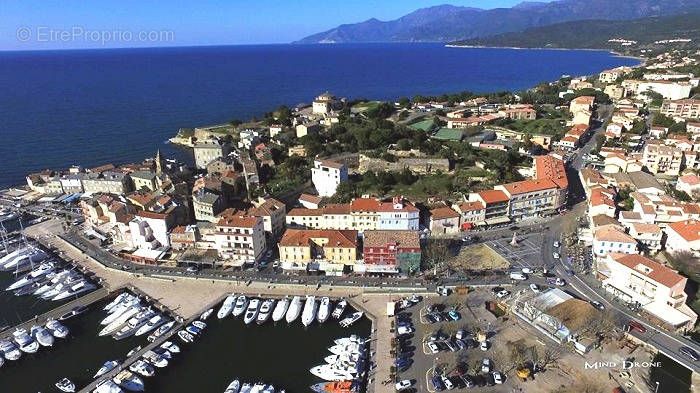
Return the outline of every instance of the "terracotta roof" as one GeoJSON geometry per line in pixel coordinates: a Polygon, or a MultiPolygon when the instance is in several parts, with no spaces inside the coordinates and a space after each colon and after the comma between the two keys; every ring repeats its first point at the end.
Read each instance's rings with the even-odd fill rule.
{"type": "Polygon", "coordinates": [[[593,96],[580,96],[571,100],[572,103],[581,104],[587,104],[591,105],[595,102],[595,97],[593,96]]]}
{"type": "Polygon", "coordinates": [[[363,247],[383,247],[389,244],[395,244],[400,248],[415,248],[420,249],[419,231],[397,230],[370,230],[364,232],[363,239],[363,247]]]}
{"type": "Polygon", "coordinates": [[[621,211],[620,214],[620,218],[627,220],[641,220],[641,214],[637,212],[629,211],[621,211]]]}
{"type": "Polygon", "coordinates": [[[641,223],[632,223],[632,226],[637,233],[644,233],[661,234],[661,230],[659,226],[655,224],[641,223]]]}
{"type": "Polygon", "coordinates": [[[461,212],[474,211],[486,209],[483,203],[479,202],[464,202],[458,205],[458,210],[461,212]]]}
{"type": "Polygon", "coordinates": [[[559,188],[564,189],[568,188],[568,182],[563,161],[551,156],[537,156],[535,159],[535,167],[536,179],[551,179],[559,188]]]}
{"type": "Polygon", "coordinates": [[[329,204],[318,210],[320,210],[325,214],[344,214],[346,215],[351,213],[351,206],[348,204],[329,204]]]}
{"type": "Polygon", "coordinates": [[[595,239],[599,241],[607,241],[625,243],[632,243],[636,244],[636,240],[629,235],[619,229],[612,226],[603,226],[605,227],[598,228],[595,232],[595,239]]]}
{"type": "Polygon", "coordinates": [[[637,273],[641,274],[667,287],[672,287],[687,279],[679,274],[675,271],[649,258],[636,254],[629,254],[611,253],[610,255],[613,260],[633,270],[637,273]]]}
{"type": "Polygon", "coordinates": [[[503,191],[499,190],[485,190],[487,191],[482,191],[478,193],[478,194],[486,204],[489,204],[509,201],[510,198],[503,191]]]}
{"type": "Polygon", "coordinates": [[[241,228],[253,228],[257,224],[260,219],[259,217],[248,216],[242,215],[225,215],[227,216],[222,216],[217,224],[219,226],[241,228]]]}
{"type": "Polygon", "coordinates": [[[380,203],[378,200],[371,198],[354,198],[351,203],[351,210],[357,212],[364,212],[377,211],[379,207],[380,203]]]}
{"type": "Polygon", "coordinates": [[[304,193],[302,193],[298,199],[301,201],[304,201],[316,204],[320,203],[322,200],[322,198],[318,196],[304,193]]]}
{"type": "Polygon", "coordinates": [[[451,208],[446,206],[442,207],[430,210],[430,218],[433,220],[445,219],[450,218],[456,218],[460,216],[458,212],[451,208]]]}
{"type": "Polygon", "coordinates": [[[402,208],[398,209],[394,207],[394,202],[381,202],[377,210],[379,212],[403,212],[401,211],[410,212],[415,212],[420,210],[412,204],[407,202],[402,202],[402,208]]]}
{"type": "Polygon", "coordinates": [[[136,213],[136,216],[152,219],[165,219],[167,216],[167,214],[158,213],[149,211],[140,211],[136,213]]]}
{"type": "Polygon", "coordinates": [[[293,209],[288,212],[287,211],[287,216],[322,216],[323,214],[323,210],[321,209],[317,209],[297,208],[293,208],[293,209]]]}
{"type": "Polygon", "coordinates": [[[563,142],[569,142],[576,143],[578,140],[578,138],[570,135],[566,135],[565,137],[560,140],[563,142]]]}
{"type": "Polygon", "coordinates": [[[700,178],[698,175],[694,174],[688,174],[678,178],[678,181],[681,182],[685,183],[689,185],[696,185],[700,184],[700,178]]]}
{"type": "Polygon", "coordinates": [[[593,215],[592,220],[594,227],[601,227],[607,225],[616,225],[621,228],[619,221],[614,218],[611,217],[604,214],[600,214],[598,215],[594,216],[593,215]]]}
{"type": "Polygon", "coordinates": [[[506,189],[506,191],[512,195],[515,195],[533,192],[557,188],[557,184],[549,179],[539,179],[537,180],[527,180],[516,182],[504,184],[501,186],[506,189]]]}
{"type": "Polygon", "coordinates": [[[590,202],[591,206],[595,206],[606,205],[615,208],[615,204],[613,200],[609,197],[600,189],[595,189],[591,194],[590,202]]]}
{"type": "Polygon", "coordinates": [[[178,226],[174,228],[173,228],[171,232],[172,233],[177,234],[181,234],[185,233],[185,232],[187,228],[186,226],[178,226]]]}
{"type": "Polygon", "coordinates": [[[357,231],[353,230],[311,230],[287,229],[278,244],[283,247],[308,246],[312,239],[317,238],[327,239],[326,247],[336,247],[353,248],[357,247],[357,231]]]}
{"type": "Polygon", "coordinates": [[[689,242],[700,240],[700,221],[694,220],[689,220],[671,223],[670,222],[667,227],[671,229],[679,235],[685,240],[689,242]]]}

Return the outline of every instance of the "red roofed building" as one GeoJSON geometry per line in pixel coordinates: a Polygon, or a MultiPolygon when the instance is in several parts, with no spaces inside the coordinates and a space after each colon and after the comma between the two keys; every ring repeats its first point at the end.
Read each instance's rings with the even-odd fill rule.
{"type": "Polygon", "coordinates": [[[700,257],[700,221],[691,219],[677,222],[669,223],[666,229],[667,240],[666,241],[666,249],[670,252],[690,252],[700,257]]]}
{"type": "Polygon", "coordinates": [[[469,202],[478,202],[484,205],[483,222],[488,225],[500,223],[509,222],[510,220],[508,216],[510,200],[509,196],[501,190],[486,190],[475,193],[471,193],[469,196],[469,202]]]}
{"type": "Polygon", "coordinates": [[[442,206],[429,210],[429,218],[428,227],[432,233],[442,234],[455,233],[459,232],[460,226],[460,214],[449,206],[442,206]]]}
{"type": "Polygon", "coordinates": [[[358,232],[353,230],[319,230],[297,229],[287,229],[279,242],[279,251],[281,267],[286,270],[295,270],[299,271],[314,270],[324,271],[328,274],[341,274],[346,266],[351,266],[357,264],[357,238],[358,232]]]}
{"type": "Polygon", "coordinates": [[[365,231],[363,239],[363,256],[366,266],[366,271],[373,271],[388,272],[397,268],[406,273],[418,271],[420,267],[421,253],[421,249],[418,231],[394,231],[390,230],[384,231],[379,231],[365,231]]]}
{"type": "Polygon", "coordinates": [[[647,257],[631,254],[610,253],[599,265],[599,272],[604,288],[615,296],[628,303],[639,306],[642,313],[651,318],[653,322],[672,330],[686,331],[692,329],[697,319],[697,314],[686,305],[687,296],[684,290],[687,283],[687,279],[673,270],[647,257]]]}
{"type": "Polygon", "coordinates": [[[559,196],[558,187],[556,183],[550,179],[539,179],[535,180],[527,180],[499,185],[493,188],[503,191],[510,198],[510,209],[509,214],[511,219],[518,221],[527,218],[536,217],[553,213],[562,206],[559,196]]]}
{"type": "Polygon", "coordinates": [[[216,231],[214,237],[215,242],[219,255],[224,261],[223,266],[235,266],[240,267],[246,264],[253,264],[261,258],[266,248],[263,218],[259,216],[249,216],[239,212],[227,212],[222,213],[221,217],[216,225],[216,231]]]}
{"type": "Polygon", "coordinates": [[[536,156],[534,163],[534,174],[533,178],[537,180],[548,179],[552,180],[556,184],[559,189],[555,205],[562,206],[567,202],[568,188],[568,180],[563,160],[550,156],[536,156]]]}

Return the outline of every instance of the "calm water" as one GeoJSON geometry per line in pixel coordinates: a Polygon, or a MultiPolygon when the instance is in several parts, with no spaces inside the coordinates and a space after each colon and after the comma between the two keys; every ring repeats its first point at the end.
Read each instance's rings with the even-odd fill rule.
{"type": "MultiPolygon", "coordinates": [[[[285,389],[289,393],[309,391],[308,386],[320,381],[308,372],[311,367],[323,363],[323,358],[329,354],[326,348],[332,345],[333,339],[354,334],[369,336],[371,323],[365,317],[348,329],[339,328],[336,320],[330,319],[324,325],[315,324],[305,329],[299,319],[291,325],[282,322],[277,325],[270,322],[262,326],[244,324],[241,317],[218,320],[214,315],[207,320],[208,326],[204,334],[195,344],[183,344],[178,337],[174,339],[183,352],[174,356],[166,369],[156,369],[155,377],[145,378],[147,392],[165,393],[186,392],[222,392],[234,378],[252,382],[263,381],[285,389]]],[[[67,340],[56,339],[56,344],[50,349],[42,348],[37,354],[25,355],[17,362],[7,362],[0,370],[0,392],[25,393],[57,391],[53,383],[66,376],[74,381],[79,388],[88,384],[97,370],[106,360],[124,359],[127,352],[136,346],[146,344],[146,336],[132,337],[118,342],[109,336],[100,338],[97,334],[102,327],[98,322],[107,315],[102,309],[106,301],[94,304],[89,312],[65,322],[72,332],[67,340]]]]}
{"type": "Polygon", "coordinates": [[[160,147],[169,155],[184,159],[189,155],[184,151],[162,145],[179,127],[190,127],[258,116],[282,104],[293,105],[311,100],[326,89],[340,96],[388,99],[417,94],[437,94],[467,90],[479,92],[528,88],[541,81],[556,79],[563,74],[591,74],[612,66],[636,64],[636,60],[616,57],[604,51],[568,51],[446,48],[439,44],[397,44],[283,45],[61,51],[0,53],[0,137],[0,187],[21,183],[28,172],[77,164],[88,166],[109,162],[118,163],[141,160],[160,147]]]}

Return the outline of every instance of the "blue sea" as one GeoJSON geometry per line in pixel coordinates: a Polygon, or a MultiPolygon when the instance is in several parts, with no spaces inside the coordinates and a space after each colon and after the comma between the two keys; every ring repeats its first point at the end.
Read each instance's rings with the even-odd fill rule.
{"type": "Polygon", "coordinates": [[[73,164],[92,166],[108,162],[117,163],[140,161],[160,148],[169,156],[186,160],[188,151],[164,144],[179,128],[205,125],[258,116],[283,104],[291,106],[304,102],[327,90],[349,98],[394,99],[403,96],[438,94],[466,90],[481,92],[523,89],[542,81],[558,79],[562,74],[578,75],[595,73],[614,66],[636,64],[637,60],[618,57],[603,51],[524,50],[473,48],[447,48],[440,44],[422,43],[393,44],[280,45],[15,52],[0,52],[0,188],[22,183],[27,173],[47,168],[65,168],[73,164]]]}

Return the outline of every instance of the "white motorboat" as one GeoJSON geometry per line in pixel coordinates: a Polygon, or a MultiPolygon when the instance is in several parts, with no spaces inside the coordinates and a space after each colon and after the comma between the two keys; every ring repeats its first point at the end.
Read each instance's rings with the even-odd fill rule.
{"type": "Polygon", "coordinates": [[[363,354],[365,351],[364,345],[354,344],[345,345],[339,344],[335,344],[327,349],[332,353],[341,356],[348,356],[354,354],[363,354]]]}
{"type": "Polygon", "coordinates": [[[110,379],[99,381],[95,390],[93,390],[93,393],[124,393],[121,387],[110,379]]]}
{"type": "Polygon", "coordinates": [[[142,346],[140,345],[133,348],[127,353],[126,357],[129,358],[138,352],[142,349],[142,346]]]}
{"type": "Polygon", "coordinates": [[[175,321],[171,321],[162,325],[149,335],[147,339],[150,343],[155,341],[161,336],[166,333],[175,325],[175,321]]]}
{"type": "Polygon", "coordinates": [[[63,392],[68,392],[70,393],[75,392],[76,387],[74,383],[70,380],[68,378],[64,378],[60,380],[54,385],[63,392]]]}
{"type": "Polygon", "coordinates": [[[213,312],[214,310],[215,309],[211,308],[207,310],[200,315],[199,319],[203,321],[207,320],[213,312]]]}
{"type": "Polygon", "coordinates": [[[57,285],[70,277],[76,278],[79,274],[71,270],[61,270],[53,275],[50,280],[39,287],[32,293],[37,296],[41,296],[47,292],[55,288],[57,285]]]}
{"type": "Polygon", "coordinates": [[[260,300],[258,299],[252,299],[250,301],[245,314],[244,317],[244,324],[248,324],[252,322],[256,319],[259,309],[260,305],[260,300]]]}
{"type": "Polygon", "coordinates": [[[262,393],[263,390],[265,386],[263,383],[257,382],[259,383],[254,384],[250,391],[250,393],[262,393]]]}
{"type": "Polygon", "coordinates": [[[353,380],[355,377],[353,373],[342,368],[339,368],[334,365],[325,364],[323,365],[316,366],[310,369],[310,372],[317,377],[327,381],[344,381],[353,380]]]}
{"type": "Polygon", "coordinates": [[[156,312],[148,308],[143,309],[137,314],[128,320],[113,336],[115,339],[119,340],[128,337],[132,335],[142,326],[146,324],[155,313],[156,312]]]}
{"type": "Polygon", "coordinates": [[[329,318],[331,311],[331,303],[329,297],[323,297],[318,308],[317,319],[319,323],[323,323],[329,318]]]}
{"type": "Polygon", "coordinates": [[[147,377],[153,376],[155,373],[155,369],[147,362],[141,359],[139,359],[129,366],[129,371],[130,370],[141,375],[147,377]]]}
{"type": "Polygon", "coordinates": [[[138,305],[133,306],[121,314],[109,324],[105,327],[99,332],[99,336],[103,336],[111,334],[116,331],[120,329],[125,323],[133,317],[138,314],[145,310],[145,307],[138,305]]]}
{"type": "Polygon", "coordinates": [[[185,330],[181,330],[177,333],[181,340],[186,343],[192,343],[194,340],[194,336],[190,333],[185,330]]]}
{"type": "Polygon", "coordinates": [[[93,378],[97,378],[109,372],[115,368],[119,365],[119,362],[115,360],[109,360],[111,361],[106,361],[98,370],[93,377],[93,378]]]}
{"type": "Polygon", "coordinates": [[[341,298],[338,302],[333,310],[332,315],[333,319],[340,319],[343,315],[346,310],[348,305],[348,301],[344,298],[341,298]]]}
{"type": "Polygon", "coordinates": [[[241,386],[239,393],[250,393],[251,389],[252,389],[252,385],[248,383],[243,383],[241,386]]]}
{"type": "Polygon", "coordinates": [[[259,325],[265,323],[269,318],[272,312],[275,301],[274,299],[267,299],[263,301],[256,319],[256,323],[259,325]]]}
{"type": "Polygon", "coordinates": [[[31,335],[40,345],[49,347],[54,345],[54,338],[53,334],[49,332],[46,328],[38,325],[33,325],[30,330],[31,335]]]}
{"type": "Polygon", "coordinates": [[[315,296],[307,296],[302,314],[302,324],[307,327],[315,320],[318,306],[315,300],[315,296]]]}
{"type": "Polygon", "coordinates": [[[286,320],[289,324],[294,321],[298,318],[301,313],[302,309],[302,302],[300,296],[294,296],[292,300],[286,313],[286,320]]]}
{"type": "Polygon", "coordinates": [[[340,362],[344,362],[355,363],[361,360],[362,358],[361,354],[357,353],[341,354],[342,355],[333,354],[329,355],[324,358],[324,361],[329,364],[334,364],[340,362]]]}
{"type": "Polygon", "coordinates": [[[52,333],[54,337],[59,338],[66,338],[69,333],[69,329],[58,321],[54,319],[49,319],[46,323],[45,327],[52,333]]]}
{"type": "Polygon", "coordinates": [[[180,348],[178,345],[171,341],[166,341],[160,345],[160,347],[167,350],[172,353],[180,353],[180,348]]]}
{"type": "Polygon", "coordinates": [[[238,297],[235,304],[232,314],[235,318],[243,314],[247,308],[248,304],[248,300],[245,295],[244,297],[243,295],[238,297]]]}
{"type": "Polygon", "coordinates": [[[156,347],[158,348],[154,348],[152,351],[159,355],[165,359],[169,360],[172,359],[172,353],[169,351],[161,347],[156,347]]]}
{"type": "Polygon", "coordinates": [[[0,351],[6,360],[13,361],[18,360],[21,356],[21,351],[17,348],[13,342],[6,340],[2,340],[4,341],[0,341],[0,351]]]}
{"type": "Polygon", "coordinates": [[[289,307],[290,301],[288,297],[285,297],[277,302],[272,314],[272,318],[273,322],[277,322],[283,319],[289,307]]]}
{"type": "Polygon", "coordinates": [[[224,392],[225,393],[239,393],[240,385],[240,384],[239,380],[236,379],[229,384],[224,392]]]}
{"type": "Polygon", "coordinates": [[[366,341],[365,339],[359,336],[353,334],[352,336],[340,338],[334,340],[334,343],[340,345],[345,345],[356,344],[363,345],[367,342],[366,341]]]}
{"type": "Polygon", "coordinates": [[[262,393],[274,393],[275,391],[275,390],[273,385],[268,384],[267,386],[266,384],[262,391],[262,393]]]}
{"type": "Polygon", "coordinates": [[[167,359],[164,358],[160,355],[152,351],[147,351],[142,357],[143,359],[154,366],[158,368],[162,368],[167,367],[168,363],[169,363],[167,359]]]}
{"type": "Polygon", "coordinates": [[[103,310],[109,312],[119,304],[133,296],[131,294],[127,292],[123,292],[105,306],[104,306],[103,310]]]}
{"type": "Polygon", "coordinates": [[[119,304],[111,310],[110,314],[107,317],[100,321],[100,325],[109,325],[127,311],[140,304],[140,300],[137,298],[133,298],[119,304]]]}
{"type": "Polygon", "coordinates": [[[96,287],[95,285],[90,283],[85,280],[81,280],[71,286],[63,291],[52,298],[53,301],[57,301],[81,294],[82,293],[90,291],[95,289],[96,287]]]}
{"type": "Polygon", "coordinates": [[[16,281],[6,288],[6,291],[12,291],[33,283],[36,281],[41,279],[50,273],[54,271],[55,265],[51,262],[45,262],[47,263],[42,263],[39,267],[31,271],[16,281]]]}
{"type": "Polygon", "coordinates": [[[66,320],[78,315],[82,314],[88,310],[88,306],[75,306],[74,308],[60,316],[58,319],[60,321],[66,320]]]}
{"type": "Polygon", "coordinates": [[[140,336],[145,334],[153,330],[166,323],[168,320],[166,317],[160,314],[156,314],[150,318],[147,322],[138,328],[134,334],[136,336],[140,336]]]}
{"type": "Polygon", "coordinates": [[[135,391],[137,392],[144,391],[145,388],[143,380],[138,376],[132,372],[128,370],[123,370],[116,375],[113,379],[114,382],[125,389],[131,391],[135,391]]]}
{"type": "Polygon", "coordinates": [[[202,330],[195,326],[191,325],[185,328],[186,331],[195,336],[197,336],[201,334],[202,330]]]}
{"type": "Polygon", "coordinates": [[[204,330],[207,326],[207,324],[205,322],[197,320],[196,320],[192,322],[192,325],[196,327],[201,330],[204,330]]]}
{"type": "Polygon", "coordinates": [[[357,321],[362,318],[363,314],[363,312],[359,311],[353,313],[349,316],[340,321],[339,323],[341,327],[346,327],[346,328],[353,324],[357,321]]]}
{"type": "Polygon", "coordinates": [[[218,319],[222,319],[230,315],[232,311],[237,298],[234,294],[230,294],[232,295],[227,296],[217,314],[218,319]]]}
{"type": "Polygon", "coordinates": [[[13,336],[14,340],[17,344],[22,352],[31,353],[36,353],[39,348],[39,344],[28,334],[26,330],[22,328],[18,328],[13,332],[13,336]]]}

